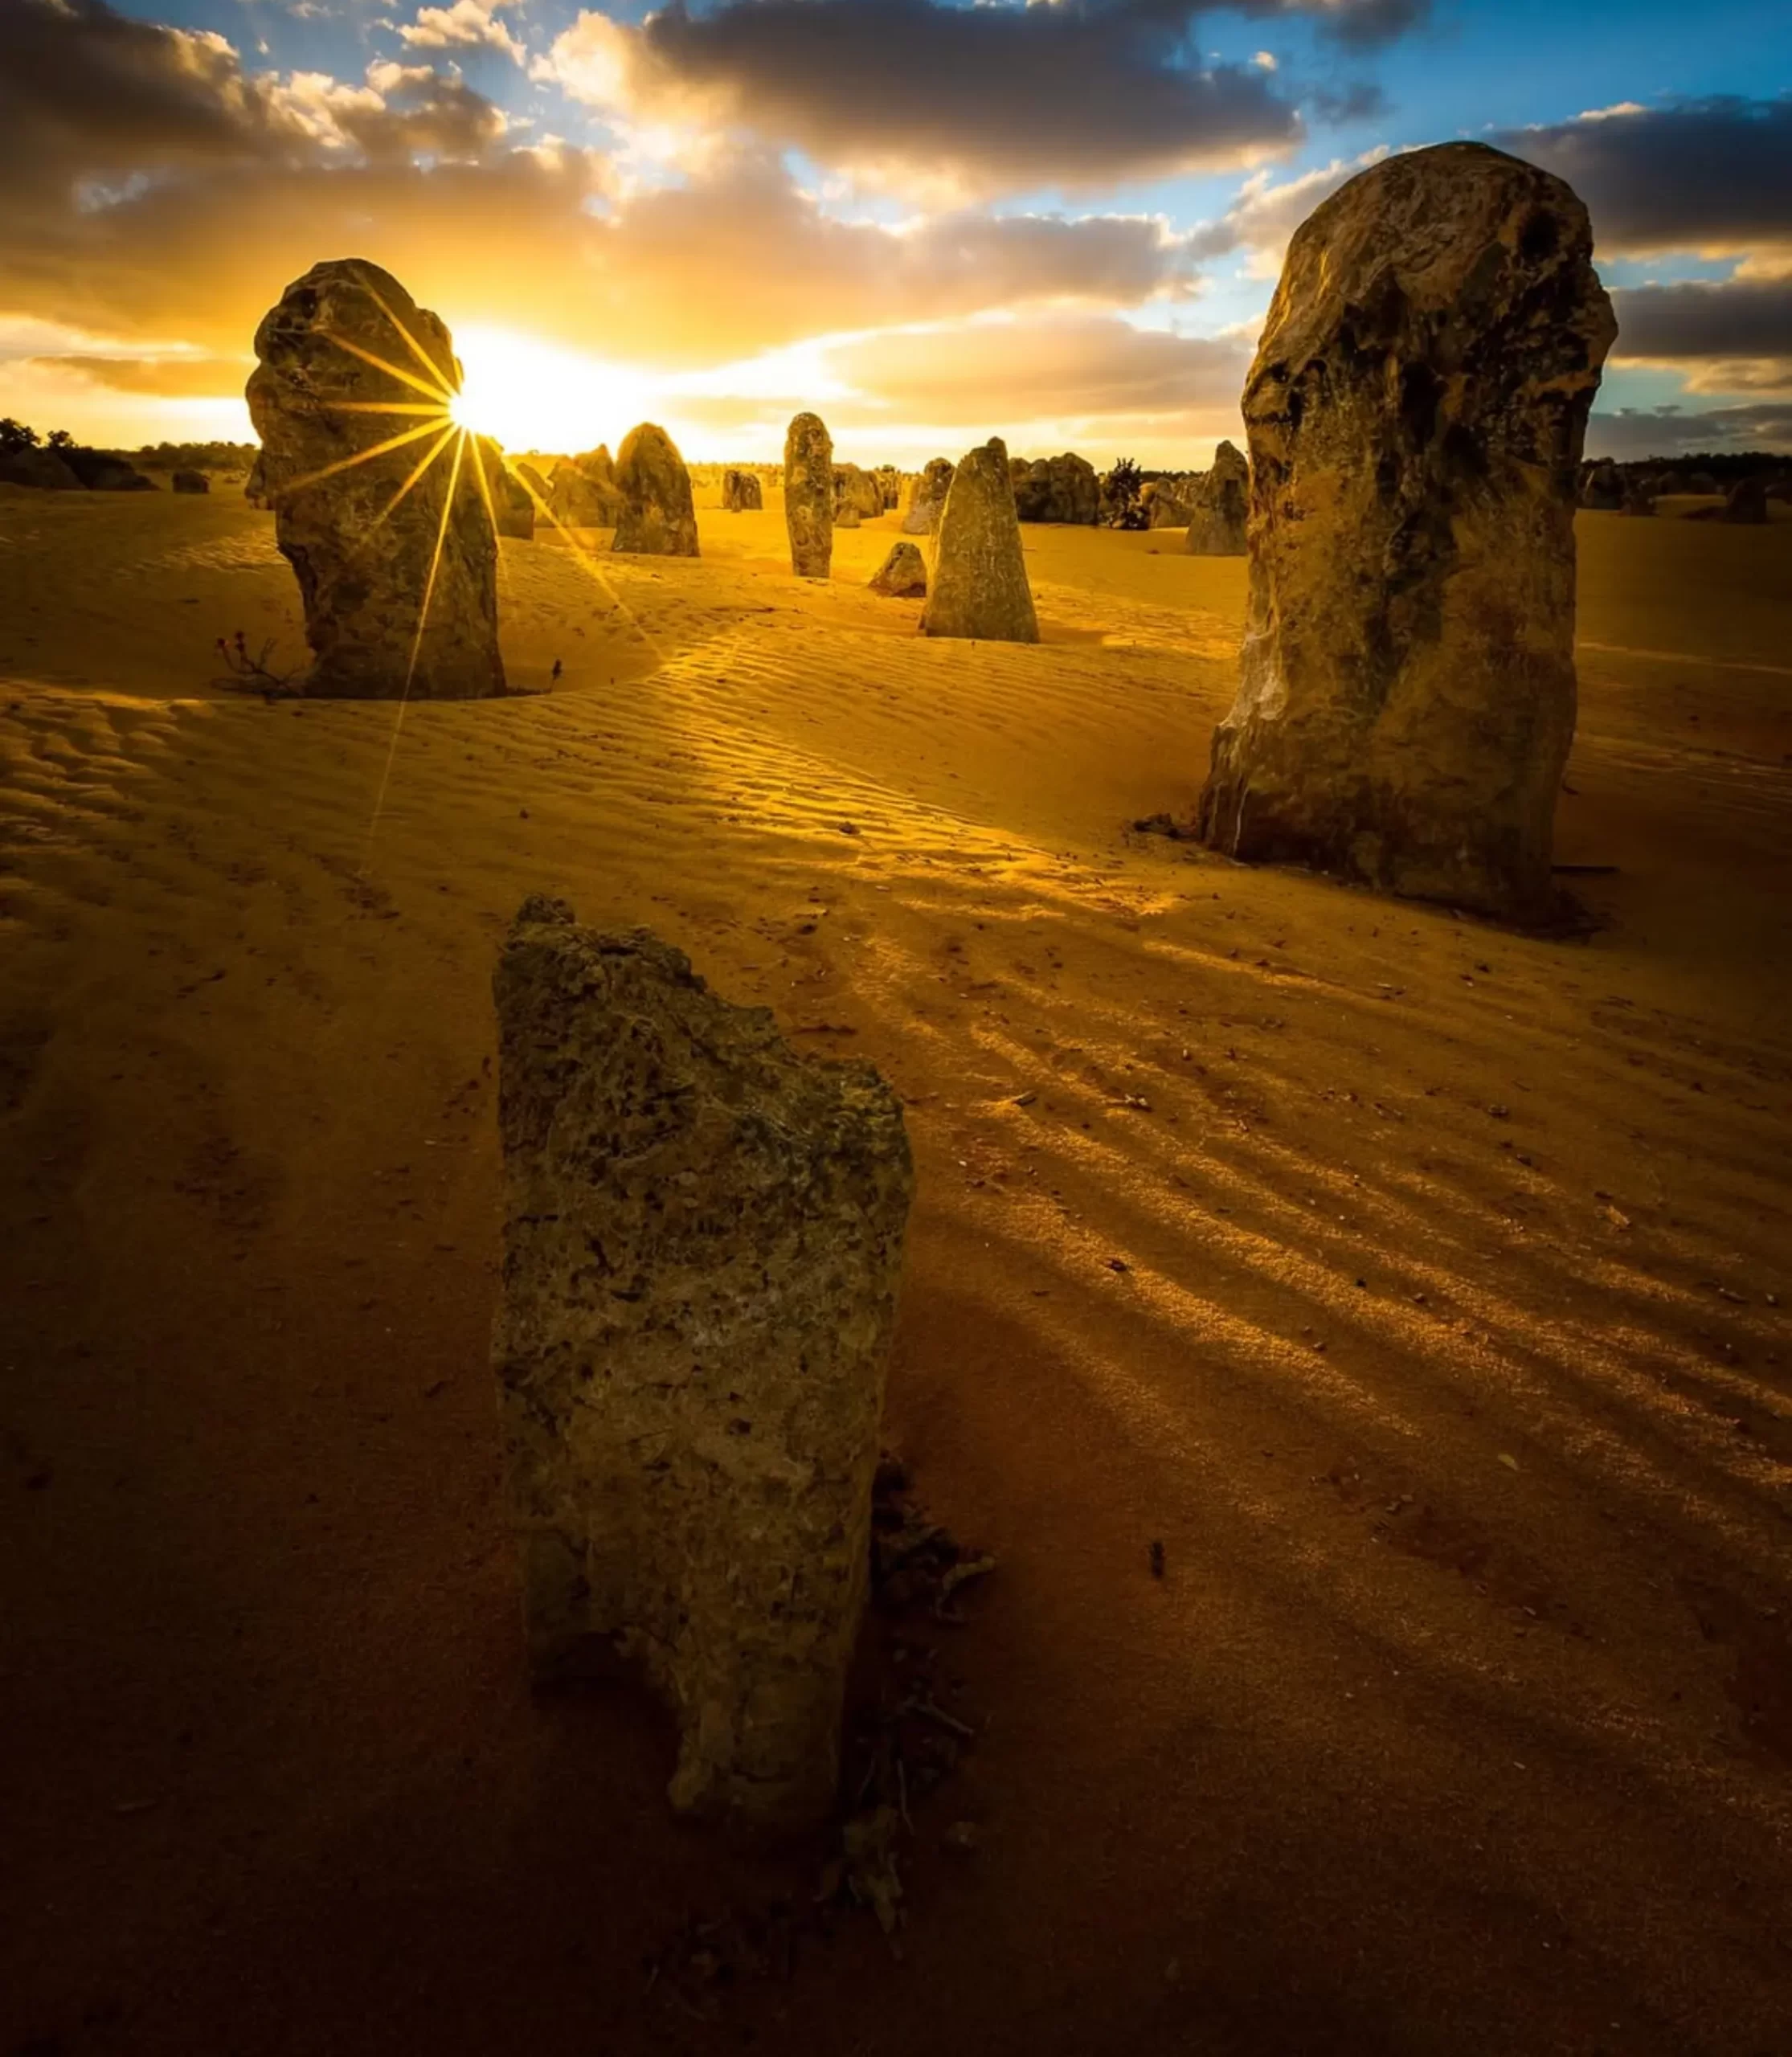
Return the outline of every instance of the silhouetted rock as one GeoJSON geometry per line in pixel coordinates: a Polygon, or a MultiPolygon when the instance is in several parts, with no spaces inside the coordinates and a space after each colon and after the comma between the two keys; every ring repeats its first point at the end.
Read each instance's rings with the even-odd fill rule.
{"type": "Polygon", "coordinates": [[[261,509],[268,505],[268,499],[264,452],[258,451],[244,483],[244,501],[252,508],[261,509]]]}
{"type": "Polygon", "coordinates": [[[1092,464],[1074,452],[1030,462],[1017,461],[1010,466],[1017,518],[1022,521],[1093,525],[1099,521],[1101,494],[1099,482],[1092,464]]]}
{"type": "Polygon", "coordinates": [[[1741,479],[1732,486],[1726,497],[1721,519],[1727,524],[1758,525],[1768,521],[1765,476],[1757,474],[1741,479]]]}
{"type": "Polygon", "coordinates": [[[765,1008],[736,1007],[711,993],[681,953],[644,930],[608,934],[579,927],[565,902],[532,897],[520,910],[496,970],[505,1218],[503,1287],[492,1342],[504,1437],[506,1502],[521,1546],[528,1651],[538,1677],[635,1671],[665,1698],[679,1734],[673,1805],[774,1831],[815,1825],[833,1803],[845,1682],[866,1597],[871,1511],[887,1352],[913,1176],[899,1102],[871,1067],[799,1054],[765,1008]]]}
{"type": "Polygon", "coordinates": [[[292,285],[258,328],[247,400],[261,444],[263,484],[276,514],[276,542],[297,575],[314,664],[302,683],[306,693],[329,697],[468,698],[501,693],[505,681],[497,639],[496,534],[471,462],[456,463],[452,438],[407,491],[406,483],[448,422],[447,404],[459,381],[448,330],[385,271],[362,260],[322,262],[292,285]],[[371,356],[416,374],[420,358],[439,377],[444,412],[423,436],[376,456],[369,453],[407,419],[358,409],[419,403],[417,386],[366,361],[371,356]]]}
{"type": "Polygon", "coordinates": [[[784,502],[792,570],[797,576],[824,579],[829,575],[833,522],[833,472],[832,442],[824,422],[812,412],[796,415],[789,425],[784,452],[784,502]]]}
{"type": "Polygon", "coordinates": [[[1573,730],[1574,502],[1586,419],[1616,324],[1592,265],[1588,215],[1566,184],[1479,144],[1452,144],[1392,157],[1354,178],[1319,207],[1295,234],[1242,398],[1250,445],[1250,593],[1237,699],[1216,732],[1200,828],[1211,846],[1240,858],[1304,862],[1384,888],[1507,915],[1534,914],[1548,902],[1554,805],[1573,730]]]}
{"type": "Polygon", "coordinates": [[[533,540],[536,517],[534,501],[526,484],[507,466],[499,446],[489,439],[480,439],[479,446],[498,535],[518,540],[533,540]]]}
{"type": "Polygon", "coordinates": [[[1654,517],[1656,512],[1655,495],[1650,481],[1644,478],[1627,476],[1624,479],[1620,512],[1624,516],[1632,517],[1654,517]]]}
{"type": "Polygon", "coordinates": [[[1025,568],[1005,446],[998,438],[967,454],[955,469],[939,524],[934,575],[921,625],[922,632],[932,636],[1030,642],[1039,640],[1037,622],[1025,568]]]}
{"type": "Polygon", "coordinates": [[[1250,490],[1250,464],[1243,454],[1227,439],[1217,444],[1213,466],[1199,478],[1190,496],[1185,547],[1189,554],[1215,556],[1235,556],[1246,554],[1250,490]]]}
{"type": "Polygon", "coordinates": [[[0,482],[38,490],[76,491],[84,489],[82,479],[56,452],[42,448],[27,448],[0,460],[0,482]]]}
{"type": "Polygon", "coordinates": [[[158,490],[155,481],[125,460],[91,450],[77,450],[67,453],[67,460],[86,489],[95,492],[138,493],[158,490]]]}
{"type": "Polygon", "coordinates": [[[920,550],[911,542],[902,541],[895,544],[869,583],[871,590],[884,595],[898,597],[924,597],[927,589],[926,567],[920,550]]]}
{"type": "Polygon", "coordinates": [[[1701,471],[1688,473],[1681,489],[1685,494],[1695,496],[1711,496],[1717,494],[1720,489],[1717,481],[1711,473],[1701,471]]]}
{"type": "Polygon", "coordinates": [[[617,552],[697,558],[700,552],[689,474],[669,436],[659,426],[648,423],[636,427],[624,440],[616,460],[616,483],[622,501],[612,548],[617,552]]]}
{"type": "Polygon", "coordinates": [[[1614,512],[1622,509],[1626,482],[1615,464],[1608,460],[1594,464],[1589,471],[1581,487],[1580,505],[1590,511],[1614,512]]]}
{"type": "Polygon", "coordinates": [[[203,472],[188,468],[179,468],[171,473],[170,485],[173,492],[181,494],[205,494],[210,492],[210,480],[203,472]]]}
{"type": "Polygon", "coordinates": [[[730,467],[724,472],[722,483],[722,503],[724,510],[728,512],[758,511],[763,509],[763,495],[761,482],[756,472],[730,467]]]}
{"type": "Polygon", "coordinates": [[[929,461],[919,476],[904,483],[905,501],[901,523],[902,533],[911,535],[928,535],[936,533],[955,470],[949,460],[938,458],[929,461]]]}

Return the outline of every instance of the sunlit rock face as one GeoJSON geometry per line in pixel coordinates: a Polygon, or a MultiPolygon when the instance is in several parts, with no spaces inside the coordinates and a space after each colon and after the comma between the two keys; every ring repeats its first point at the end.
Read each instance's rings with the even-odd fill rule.
{"type": "Polygon", "coordinates": [[[1294,236],[1242,397],[1250,450],[1250,590],[1238,698],[1216,732],[1200,828],[1210,845],[1238,858],[1303,862],[1385,889],[1516,917],[1536,913],[1548,900],[1554,805],[1575,722],[1573,515],[1585,422],[1616,323],[1595,272],[1586,210],[1561,180],[1485,146],[1457,143],[1391,157],[1351,181],[1309,217],[1294,236]]]}
{"type": "Polygon", "coordinates": [[[939,457],[928,462],[920,476],[904,483],[902,531],[909,535],[931,535],[936,532],[953,476],[954,467],[949,460],[939,457]]]}
{"type": "Polygon", "coordinates": [[[730,468],[724,471],[722,484],[722,503],[725,512],[759,511],[763,507],[761,482],[757,474],[751,471],[730,468]]]}
{"type": "Polygon", "coordinates": [[[812,412],[796,415],[788,426],[784,456],[784,501],[792,571],[796,576],[823,579],[829,576],[834,521],[833,444],[824,422],[812,412]]]}
{"type": "Polygon", "coordinates": [[[460,378],[447,327],[382,268],[362,260],[322,262],[290,286],[258,327],[247,403],[261,444],[258,485],[275,511],[276,543],[298,578],[313,665],[301,683],[314,697],[473,698],[502,693],[505,683],[497,635],[496,534],[475,470],[477,453],[447,417],[460,378]],[[403,436],[410,439],[375,455],[378,446],[403,436]],[[418,406],[442,411],[419,417],[418,406]]]}
{"type": "Polygon", "coordinates": [[[480,452],[498,535],[518,540],[532,540],[534,533],[535,512],[534,501],[524,481],[505,464],[500,447],[489,439],[481,439],[480,452]]]}
{"type": "Polygon", "coordinates": [[[812,1825],[833,1803],[845,1675],[864,1606],[885,1368],[913,1176],[898,1101],[873,1069],[800,1054],[783,1040],[769,1010],[734,1007],[710,992],[682,954],[645,930],[606,934],[579,927],[565,902],[533,898],[520,910],[496,970],[505,1221],[502,1294],[493,1333],[509,1512],[520,1538],[530,1658],[542,1678],[625,1670],[644,1675],[669,1706],[679,1736],[673,1805],[769,1830],[812,1825]]]}
{"type": "Polygon", "coordinates": [[[925,597],[927,587],[925,562],[919,548],[911,542],[902,541],[895,544],[869,583],[871,591],[891,597],[925,597]]]}
{"type": "Polygon", "coordinates": [[[1161,481],[1148,481],[1140,489],[1139,504],[1146,516],[1146,527],[1153,530],[1162,528],[1185,529],[1190,519],[1190,508],[1180,483],[1173,484],[1161,481]]]}
{"type": "Polygon", "coordinates": [[[861,520],[878,518],[884,511],[882,482],[856,464],[837,464],[833,468],[834,510],[837,525],[849,511],[861,520]]]}
{"type": "Polygon", "coordinates": [[[934,575],[920,629],[927,636],[1022,642],[1039,640],[1037,622],[1026,573],[1006,448],[999,438],[967,454],[955,467],[939,526],[934,575]]]}
{"type": "Polygon", "coordinates": [[[699,555],[698,531],[689,471],[669,436],[659,426],[646,423],[632,430],[621,444],[616,462],[616,485],[621,502],[612,547],[616,552],[690,557],[699,555]]]}
{"type": "Polygon", "coordinates": [[[1076,453],[1068,452],[1057,456],[1027,462],[1013,461],[1010,465],[1017,517],[1021,521],[1094,525],[1099,520],[1100,485],[1092,464],[1076,453]]]}
{"type": "Polygon", "coordinates": [[[1189,554],[1213,556],[1246,555],[1250,465],[1244,455],[1229,440],[1221,440],[1217,448],[1213,466],[1197,480],[1189,499],[1185,549],[1189,554]]]}

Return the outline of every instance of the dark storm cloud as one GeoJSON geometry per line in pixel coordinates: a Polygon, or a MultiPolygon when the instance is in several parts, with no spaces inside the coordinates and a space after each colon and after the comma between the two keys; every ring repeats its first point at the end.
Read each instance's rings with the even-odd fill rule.
{"type": "Polygon", "coordinates": [[[1695,452],[1748,449],[1792,450],[1792,402],[1770,402],[1689,412],[1671,407],[1653,411],[1623,410],[1612,414],[1594,414],[1589,426],[1586,447],[1588,456],[1622,460],[1677,456],[1695,452]]]}
{"type": "MultiPolygon", "coordinates": [[[[736,127],[861,175],[923,179],[980,193],[1045,185],[1083,191],[1127,178],[1242,165],[1290,148],[1302,133],[1299,114],[1262,69],[1246,64],[1203,67],[1191,40],[1197,12],[1184,0],[1059,0],[1059,4],[956,6],[943,0],[741,0],[694,15],[681,2],[632,27],[587,10],[534,68],[583,100],[639,121],[736,127]]],[[[1348,0],[1312,9],[1342,36],[1408,17],[1411,9],[1348,0]]],[[[1250,12],[1291,11],[1273,3],[1250,12]]]]}
{"type": "Polygon", "coordinates": [[[1792,360],[1792,276],[1643,287],[1616,292],[1612,296],[1619,324],[1618,355],[1665,362],[1688,360],[1792,360]]]}
{"type": "Polygon", "coordinates": [[[1599,251],[1608,255],[1708,249],[1740,250],[1792,242],[1792,96],[1761,100],[1727,96],[1611,110],[1549,127],[1509,131],[1490,137],[1497,145],[1556,173],[1573,186],[1589,208],[1599,251]]]}

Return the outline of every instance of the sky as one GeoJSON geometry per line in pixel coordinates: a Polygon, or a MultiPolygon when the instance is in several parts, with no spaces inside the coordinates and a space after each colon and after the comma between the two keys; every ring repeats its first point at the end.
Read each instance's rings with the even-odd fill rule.
{"type": "Polygon", "coordinates": [[[1070,449],[1165,467],[1206,464],[1220,436],[1240,435],[1237,398],[1290,233],[1326,194],[1385,153],[1464,137],[1491,143],[1565,177],[1586,203],[1621,329],[1589,430],[1589,452],[1622,457],[1792,444],[1792,5],[1737,0],[1243,0],[1211,9],[1176,0],[688,0],[658,10],[537,0],[0,0],[0,412],[104,444],[249,436],[242,393],[259,318],[317,260],[372,258],[448,323],[465,370],[464,417],[515,449],[581,450],[656,419],[693,460],[775,459],[793,411],[822,411],[843,459],[914,464],[1000,433],[1020,456],[1070,449]]]}

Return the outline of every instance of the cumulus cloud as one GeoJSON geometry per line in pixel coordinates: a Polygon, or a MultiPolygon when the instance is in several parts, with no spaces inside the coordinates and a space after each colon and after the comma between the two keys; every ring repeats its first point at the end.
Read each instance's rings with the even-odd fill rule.
{"type": "MultiPolygon", "coordinates": [[[[1194,9],[1184,0],[1054,0],[1054,5],[962,6],[945,0],[735,0],[698,16],[680,1],[635,26],[586,10],[531,69],[574,96],[631,125],[746,132],[867,182],[909,190],[947,187],[962,196],[1042,186],[1086,192],[1130,178],[1239,166],[1289,149],[1302,133],[1298,114],[1256,64],[1204,66],[1189,45],[1194,9]]],[[[1364,11],[1361,2],[1331,12],[1342,22],[1364,11]]]]}
{"type": "MultiPolygon", "coordinates": [[[[704,173],[677,186],[621,190],[603,155],[552,141],[511,148],[500,111],[464,83],[424,65],[377,61],[358,84],[315,75],[250,77],[223,39],[130,20],[93,0],[16,0],[0,17],[0,305],[112,338],[124,357],[131,339],[180,340],[222,359],[243,350],[260,315],[291,280],[321,257],[362,254],[391,266],[425,303],[451,308],[460,321],[523,327],[583,349],[672,367],[722,362],[820,333],[951,319],[994,309],[1057,305],[1109,309],[1192,290],[1194,261],[1188,246],[1152,218],[924,215],[894,226],[832,219],[768,152],[722,149],[704,173]]],[[[158,358],[140,350],[147,382],[158,358]]]]}
{"type": "Polygon", "coordinates": [[[1792,252],[1792,96],[1761,100],[1725,96],[1671,102],[1651,108],[1630,104],[1589,112],[1566,123],[1495,133],[1491,141],[1565,178],[1589,207],[1599,251],[1610,255],[1651,255],[1684,250],[1731,255],[1779,245],[1792,252]]]}
{"type": "Polygon", "coordinates": [[[1211,259],[1242,250],[1250,254],[1252,272],[1270,278],[1279,274],[1288,243],[1296,228],[1324,200],[1357,174],[1388,153],[1380,147],[1351,160],[1339,159],[1290,179],[1277,182],[1266,170],[1251,174],[1225,215],[1195,230],[1189,238],[1191,254],[1197,259],[1211,259]]]}
{"type": "Polygon", "coordinates": [[[399,26],[396,32],[406,44],[416,48],[441,50],[489,48],[497,50],[522,65],[527,55],[524,46],[497,17],[499,8],[521,4],[519,0],[452,0],[449,6],[421,6],[413,22],[399,26]]]}

